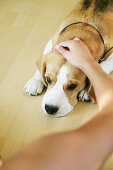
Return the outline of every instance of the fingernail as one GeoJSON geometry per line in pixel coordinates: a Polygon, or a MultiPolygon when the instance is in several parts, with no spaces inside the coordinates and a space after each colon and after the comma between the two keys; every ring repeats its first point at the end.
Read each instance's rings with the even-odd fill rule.
{"type": "Polygon", "coordinates": [[[77,41],[81,39],[77,38],[74,38],[74,40],[78,40],[77,41]]]}

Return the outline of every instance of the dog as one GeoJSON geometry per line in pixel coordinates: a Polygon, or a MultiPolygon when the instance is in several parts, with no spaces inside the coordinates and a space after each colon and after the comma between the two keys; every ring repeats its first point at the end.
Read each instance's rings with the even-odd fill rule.
{"type": "Polygon", "coordinates": [[[45,48],[43,57],[40,58],[36,63],[38,68],[34,76],[28,81],[24,87],[25,93],[28,95],[36,95],[41,94],[46,85],[47,89],[42,102],[42,108],[45,113],[46,114],[54,117],[58,117],[63,116],[71,112],[79,100],[84,101],[89,101],[95,104],[96,100],[94,91],[91,83],[86,76],[80,69],[76,68],[69,63],[58,51],[53,48],[61,42],[74,39],[76,37],[82,40],[86,44],[95,60],[100,63],[100,65],[104,71],[108,74],[113,71],[113,0],[82,0],[75,6],[74,10],[70,12],[70,13],[63,21],[57,30],[52,38],[48,43],[45,48]]]}

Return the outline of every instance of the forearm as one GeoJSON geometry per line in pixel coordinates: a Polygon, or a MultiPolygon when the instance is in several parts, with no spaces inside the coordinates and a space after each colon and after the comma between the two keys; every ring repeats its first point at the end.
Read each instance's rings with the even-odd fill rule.
{"type": "Polygon", "coordinates": [[[113,117],[113,113],[110,109],[106,115],[106,109],[104,113],[103,111],[94,118],[80,128],[79,129],[68,132],[64,132],[52,135],[41,139],[34,143],[29,147],[27,148],[13,159],[5,164],[1,170],[30,170],[34,169],[39,170],[53,170],[51,169],[58,170],[69,170],[67,169],[76,170],[74,169],[81,170],[98,170],[103,164],[105,160],[106,160],[113,150],[113,117]]]}
{"type": "Polygon", "coordinates": [[[109,77],[108,76],[102,69],[100,66],[95,60],[89,59],[89,61],[85,63],[85,65],[81,68],[85,73],[88,77],[93,85],[95,92],[97,100],[97,102],[99,105],[100,110],[101,110],[105,107],[109,105],[109,106],[113,104],[113,80],[109,77]]]}
{"type": "MultiPolygon", "coordinates": [[[[109,111],[106,110],[101,112],[95,117],[87,123],[80,128],[79,130],[78,128],[78,133],[82,135],[86,138],[86,142],[85,151],[87,159],[85,159],[86,162],[90,168],[88,169],[100,169],[101,167],[108,158],[108,156],[110,156],[113,151],[113,109],[109,109],[109,111]]],[[[76,131],[75,132],[76,134],[76,131]]]]}

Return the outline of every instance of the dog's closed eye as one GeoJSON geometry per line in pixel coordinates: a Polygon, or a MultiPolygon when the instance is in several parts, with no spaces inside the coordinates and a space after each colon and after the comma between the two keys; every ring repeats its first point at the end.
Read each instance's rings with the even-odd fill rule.
{"type": "Polygon", "coordinates": [[[46,81],[50,86],[52,82],[50,78],[48,77],[46,77],[46,81]]]}
{"type": "Polygon", "coordinates": [[[79,85],[76,84],[72,84],[68,86],[67,89],[69,90],[73,90],[79,85]]]}

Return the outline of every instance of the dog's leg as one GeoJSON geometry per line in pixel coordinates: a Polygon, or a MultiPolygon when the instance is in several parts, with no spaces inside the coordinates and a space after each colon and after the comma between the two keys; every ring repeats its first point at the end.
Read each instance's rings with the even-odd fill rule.
{"type": "Polygon", "coordinates": [[[42,83],[42,78],[40,73],[39,70],[37,70],[33,77],[28,81],[24,87],[24,90],[27,95],[37,95],[42,93],[44,86],[43,81],[42,83]]]}
{"type": "MultiPolygon", "coordinates": [[[[103,69],[105,73],[110,74],[113,70],[113,52],[109,57],[109,58],[104,61],[100,63],[101,68],[103,69]]],[[[90,97],[88,95],[86,90],[82,90],[79,94],[78,96],[78,100],[83,101],[90,101],[90,97]]]]}

